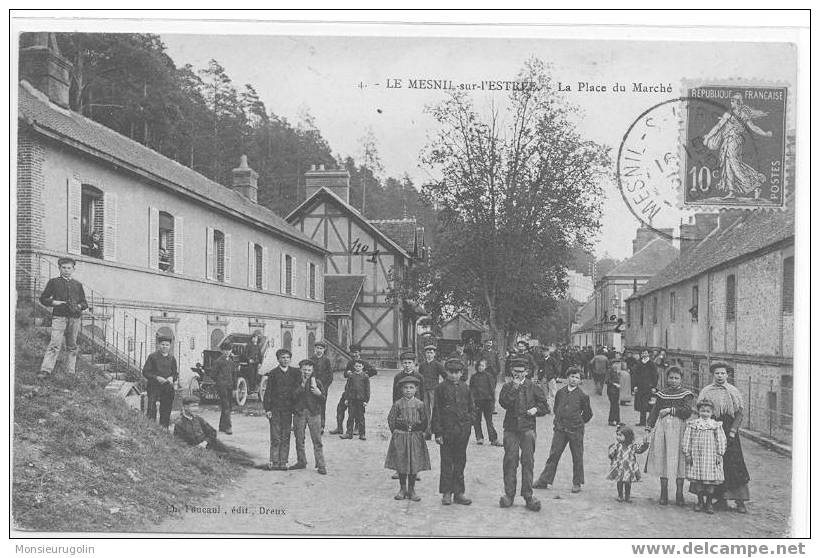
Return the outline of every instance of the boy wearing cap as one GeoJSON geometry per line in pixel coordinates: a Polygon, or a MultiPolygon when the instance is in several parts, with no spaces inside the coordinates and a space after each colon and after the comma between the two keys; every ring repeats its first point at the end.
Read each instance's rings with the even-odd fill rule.
{"type": "Polygon", "coordinates": [[[465,497],[464,471],[467,457],[466,453],[475,413],[473,402],[469,388],[461,379],[463,368],[461,360],[453,358],[447,360],[445,367],[447,379],[436,387],[432,417],[432,431],[435,435],[436,442],[441,448],[440,476],[439,491],[442,495],[442,504],[447,505],[453,503],[465,505],[471,504],[471,500],[465,497]]]}
{"type": "Polygon", "coordinates": [[[354,371],[348,376],[344,392],[344,400],[348,409],[347,432],[339,437],[343,439],[353,439],[354,423],[357,428],[360,440],[366,440],[365,413],[365,408],[370,398],[370,382],[369,377],[365,372],[365,363],[360,360],[354,361],[354,371]]]}
{"type": "Polygon", "coordinates": [[[499,397],[499,403],[506,411],[503,426],[504,457],[503,461],[504,493],[500,500],[500,507],[507,508],[513,505],[516,490],[518,465],[521,464],[522,471],[521,495],[525,500],[527,509],[540,512],[541,502],[533,496],[533,475],[536,434],[536,417],[545,416],[547,409],[547,401],[542,389],[527,377],[527,360],[515,359],[510,362],[513,379],[502,387],[499,397]]]}
{"type": "Polygon", "coordinates": [[[215,380],[215,385],[218,395],[221,414],[220,413],[219,431],[229,435],[232,435],[232,430],[231,417],[233,388],[236,365],[232,357],[232,344],[226,340],[220,347],[222,354],[212,365],[212,374],[215,380]]]}
{"type": "Polygon", "coordinates": [[[498,440],[497,432],[493,424],[492,416],[492,412],[495,401],[495,385],[493,377],[487,372],[485,359],[481,359],[475,362],[476,371],[470,379],[469,386],[476,409],[476,414],[474,426],[477,444],[482,445],[484,440],[481,422],[483,416],[486,423],[490,444],[494,446],[500,446],[502,445],[498,440]]]}
{"type": "Polygon", "coordinates": [[[431,428],[432,424],[432,411],[435,400],[435,390],[440,380],[446,377],[446,373],[442,364],[436,360],[437,347],[431,343],[424,346],[424,361],[419,364],[418,372],[423,381],[423,400],[427,406],[428,418],[428,427],[425,435],[425,439],[430,440],[432,436],[431,428]]]}
{"type": "Polygon", "coordinates": [[[157,412],[157,404],[159,404],[159,421],[161,426],[168,428],[170,423],[171,410],[175,393],[174,386],[178,379],[177,361],[174,356],[170,354],[171,338],[161,337],[157,339],[157,351],[149,355],[144,364],[142,372],[147,381],[147,418],[152,421],[156,420],[157,412]]]}
{"type": "Polygon", "coordinates": [[[297,463],[289,467],[290,470],[305,469],[307,462],[305,447],[305,429],[309,430],[314,450],[314,458],[319,474],[325,475],[327,472],[323,452],[323,446],[321,436],[321,413],[325,400],[325,393],[321,382],[314,375],[314,365],[313,361],[306,359],[299,362],[300,374],[300,381],[295,390],[293,396],[294,426],[296,442],[297,463]]]}
{"type": "MultiPolygon", "coordinates": [[[[343,378],[348,378],[354,370],[354,363],[361,360],[364,364],[364,370],[368,377],[374,377],[377,373],[377,369],[361,358],[361,347],[356,344],[352,344],[349,349],[352,358],[348,361],[343,374],[343,378]]],[[[337,418],[337,429],[330,431],[330,434],[344,434],[343,426],[347,409],[344,392],[343,392],[337,405],[336,420],[337,418]]]]}
{"type": "Polygon", "coordinates": [[[212,448],[215,446],[217,439],[217,432],[209,423],[195,413],[195,409],[198,402],[198,398],[193,396],[184,396],[182,403],[182,411],[174,426],[174,437],[186,443],[191,446],[196,446],[212,448]]]}
{"type": "Polygon", "coordinates": [[[76,359],[78,350],[77,337],[79,331],[82,313],[88,306],[82,284],[71,277],[74,271],[76,263],[74,259],[67,257],[58,258],[58,264],[60,276],[49,279],[39,299],[40,303],[47,307],[52,307],[51,339],[45,353],[40,369],[39,377],[46,377],[51,374],[64,341],[68,356],[66,362],[66,371],[70,374],[75,373],[76,359]]]}
{"type": "Polygon", "coordinates": [[[314,344],[314,355],[312,359],[314,366],[314,375],[319,381],[322,386],[325,399],[322,404],[321,419],[321,432],[324,433],[325,426],[326,422],[325,418],[326,414],[327,398],[330,386],[333,381],[333,374],[332,365],[329,358],[325,355],[326,345],[322,340],[314,344]]]}
{"type": "Polygon", "coordinates": [[[462,375],[461,380],[466,383],[468,379],[469,364],[469,360],[467,355],[465,352],[465,344],[463,340],[458,340],[456,343],[456,347],[453,353],[450,354],[447,358],[448,360],[453,358],[461,361],[463,366],[462,369],[462,375]]]}
{"type": "Polygon", "coordinates": [[[302,376],[300,370],[289,365],[292,355],[290,350],[283,348],[277,351],[276,355],[279,365],[270,372],[266,390],[263,401],[263,408],[270,425],[270,462],[268,466],[268,470],[281,471],[287,470],[293,414],[293,393],[299,384],[302,376]]]}
{"type": "Polygon", "coordinates": [[[568,384],[557,391],[554,408],[554,430],[549,455],[544,468],[535,485],[536,488],[550,488],[554,479],[558,463],[565,448],[569,443],[573,464],[573,484],[571,493],[579,493],[584,480],[583,449],[585,424],[591,419],[593,415],[590,404],[590,398],[580,387],[582,370],[575,366],[568,369],[568,384]]]}

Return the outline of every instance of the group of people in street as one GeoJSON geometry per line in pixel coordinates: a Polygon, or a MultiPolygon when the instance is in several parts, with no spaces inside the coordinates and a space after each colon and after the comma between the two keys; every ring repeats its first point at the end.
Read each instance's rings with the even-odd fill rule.
{"type": "MultiPolygon", "coordinates": [[[[572,459],[572,493],[579,493],[584,482],[584,431],[593,415],[589,395],[580,387],[585,377],[593,379],[596,396],[606,395],[611,405],[607,423],[615,428],[615,441],[606,452],[611,464],[606,478],[616,483],[618,501],[631,502],[631,485],[642,477],[638,456],[648,451],[645,471],[660,479],[659,505],[669,504],[670,478],[675,480],[674,504],[685,506],[684,481],[689,480],[689,491],[697,495],[696,511],[726,510],[731,499],[735,510],[745,514],[749,479],[738,434],[745,410],[741,393],[729,382],[730,366],[719,362],[711,364],[712,381],[696,395],[684,387],[682,369],[668,364],[663,352],[650,356],[649,350],[626,354],[602,347],[595,351],[564,346],[535,350],[521,339],[502,361],[489,338],[469,353],[461,342],[452,354],[441,360],[435,342],[425,345],[420,363],[413,351],[400,355],[401,369],[393,378],[392,403],[387,419],[391,437],[384,464],[400,483],[396,499],[420,500],[415,485],[419,473],[432,468],[427,442],[434,440],[440,451],[439,491],[443,505],[471,505],[465,484],[468,444],[473,431],[477,444],[483,444],[485,428],[490,445],[504,448],[502,463],[504,492],[498,503],[503,509],[513,505],[518,487],[517,472],[521,468],[520,492],[527,509],[538,511],[542,507],[533,490],[551,488],[561,456],[568,445],[572,459]],[[554,413],[550,453],[539,476],[535,479],[536,418],[554,413]],[[631,394],[643,437],[619,419],[624,392],[631,394]],[[495,427],[496,402],[504,412],[501,437],[495,427]]],[[[313,356],[291,367],[292,352],[284,347],[276,351],[277,366],[268,372],[262,406],[269,423],[270,445],[268,471],[307,469],[306,438],[310,434],[316,470],[324,476],[328,471],[323,448],[328,397],[335,375],[324,342],[316,342],[313,356]],[[289,465],[290,433],[295,434],[296,463],[289,465]]],[[[68,350],[67,371],[73,372],[77,349],[76,342],[81,314],[88,307],[82,285],[71,277],[75,263],[70,257],[59,259],[60,276],[48,281],[39,302],[53,308],[51,339],[42,362],[40,376],[50,375],[62,344],[68,350]]],[[[330,434],[366,440],[366,409],[371,397],[370,380],[378,371],[361,357],[361,348],[353,345],[343,373],[345,384],[336,407],[336,427],[330,434]]],[[[157,350],[146,358],[143,368],[148,394],[147,416],[168,429],[179,372],[169,338],[157,338],[157,350]]],[[[235,364],[230,343],[226,342],[211,367],[220,404],[219,433],[232,435],[231,405],[235,364]]],[[[185,396],[173,436],[192,446],[218,447],[217,431],[195,413],[197,397],[185,396]]],[[[258,368],[261,358],[249,354],[249,364],[258,368]]]]}

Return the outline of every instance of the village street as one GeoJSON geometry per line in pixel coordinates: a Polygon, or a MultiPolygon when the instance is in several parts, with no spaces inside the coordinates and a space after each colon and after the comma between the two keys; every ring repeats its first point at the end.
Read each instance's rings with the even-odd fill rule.
{"type": "MultiPolygon", "coordinates": [[[[472,506],[442,506],[437,492],[439,452],[434,442],[428,443],[433,470],[422,474],[416,490],[423,499],[417,503],[392,499],[399,485],[383,466],[390,434],[386,424],[393,371],[382,371],[372,379],[372,398],[367,410],[367,441],[347,440],[325,434],[324,445],[329,474],[322,477],[315,472],[311,444],[307,441],[308,470],[277,472],[248,469],[245,475],[218,495],[195,505],[212,508],[219,505],[219,514],[181,512],[151,531],[179,534],[206,533],[383,536],[456,536],[690,538],[748,537],[763,538],[787,535],[790,505],[791,460],[743,439],[743,447],[751,477],[748,515],[726,512],[713,515],[692,512],[693,495],[686,493],[688,507],[658,506],[658,480],[649,476],[633,486],[633,504],[617,503],[614,483],[604,479],[608,469],[607,446],[614,441],[613,428],[606,425],[608,404],[605,397],[596,395],[591,380],[584,381],[583,389],[590,394],[595,415],[587,427],[585,450],[586,483],[581,494],[571,494],[571,460],[568,448],[561,461],[553,489],[534,491],[544,506],[540,513],[527,512],[518,496],[512,509],[500,509],[497,504],[502,491],[502,448],[470,443],[466,473],[467,496],[473,499],[472,506]],[[272,513],[260,513],[260,508],[270,508],[272,513]]],[[[257,401],[249,401],[243,411],[233,413],[233,435],[219,438],[248,452],[259,466],[266,462],[268,451],[268,424],[257,401]]],[[[551,438],[552,414],[538,420],[538,442],[536,452],[536,477],[545,463],[551,438]]],[[[215,426],[218,422],[218,409],[213,405],[203,405],[200,414],[215,426]]],[[[338,379],[331,387],[329,410],[334,409],[344,383],[338,379]]],[[[621,407],[623,422],[634,425],[637,414],[629,407],[621,407]]],[[[494,422],[499,432],[504,413],[500,408],[494,422]]],[[[295,463],[295,451],[292,446],[290,462],[295,463]]]]}

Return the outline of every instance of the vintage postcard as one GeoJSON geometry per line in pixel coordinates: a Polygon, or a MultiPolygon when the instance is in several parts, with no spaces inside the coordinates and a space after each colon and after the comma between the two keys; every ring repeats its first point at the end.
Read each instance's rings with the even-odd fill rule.
{"type": "Polygon", "coordinates": [[[666,554],[719,553],[722,539],[770,539],[768,554],[801,553],[786,538],[807,536],[808,372],[795,364],[807,354],[808,242],[808,182],[805,159],[807,87],[800,69],[807,49],[799,27],[754,28],[576,25],[402,25],[258,21],[73,20],[12,15],[12,266],[11,527],[13,537],[92,536],[495,537],[573,539],[680,539],[666,554]]]}

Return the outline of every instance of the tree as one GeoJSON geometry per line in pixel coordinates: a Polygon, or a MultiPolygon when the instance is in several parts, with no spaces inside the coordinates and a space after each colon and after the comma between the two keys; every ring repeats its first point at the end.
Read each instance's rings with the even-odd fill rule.
{"type": "Polygon", "coordinates": [[[557,299],[566,290],[566,269],[575,246],[587,246],[599,226],[602,192],[600,184],[610,166],[609,150],[581,137],[572,120],[578,110],[558,94],[543,62],[533,58],[526,63],[517,80],[535,85],[510,92],[503,110],[493,103],[485,115],[481,115],[468,93],[454,92],[444,101],[427,109],[439,126],[421,160],[438,178],[424,185],[423,193],[428,202],[440,208],[438,236],[430,263],[435,287],[431,289],[458,308],[470,308],[475,316],[485,319],[500,343],[508,342],[514,334],[532,331],[540,319],[554,309],[557,299]]]}

